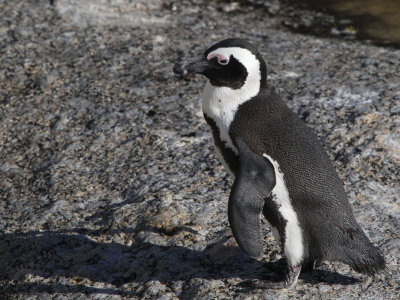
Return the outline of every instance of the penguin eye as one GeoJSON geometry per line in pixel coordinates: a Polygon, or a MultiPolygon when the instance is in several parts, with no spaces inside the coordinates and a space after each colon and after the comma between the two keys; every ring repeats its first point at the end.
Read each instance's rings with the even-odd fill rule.
{"type": "Polygon", "coordinates": [[[222,65],[227,65],[229,62],[229,60],[225,58],[218,60],[218,63],[222,65]]]}
{"type": "Polygon", "coordinates": [[[207,57],[207,60],[211,60],[213,58],[217,58],[218,63],[221,65],[227,65],[229,62],[229,58],[223,55],[214,53],[213,54],[209,54],[207,57]]]}

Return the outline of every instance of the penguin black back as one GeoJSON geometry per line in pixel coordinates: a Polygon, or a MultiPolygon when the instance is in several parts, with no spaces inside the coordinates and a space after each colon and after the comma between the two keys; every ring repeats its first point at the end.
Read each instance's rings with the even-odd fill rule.
{"type": "Polygon", "coordinates": [[[326,152],[318,142],[317,138],[298,116],[289,109],[274,92],[266,90],[265,95],[261,93],[240,107],[230,128],[232,136],[243,136],[251,149],[260,156],[266,153],[278,162],[280,170],[284,175],[291,203],[296,211],[303,232],[304,254],[304,260],[319,261],[325,260],[334,261],[339,261],[349,265],[356,271],[370,275],[384,269],[386,263],[377,248],[372,245],[356,221],[353,214],[342,184],[326,152]]]}

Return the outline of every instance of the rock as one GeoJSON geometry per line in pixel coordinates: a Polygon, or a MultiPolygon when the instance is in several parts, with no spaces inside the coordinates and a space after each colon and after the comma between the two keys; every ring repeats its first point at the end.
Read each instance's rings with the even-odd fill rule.
{"type": "Polygon", "coordinates": [[[52,6],[46,1],[26,1],[0,2],[0,129],[0,294],[10,298],[52,299],[57,298],[99,299],[140,298],[165,299],[224,298],[255,299],[345,297],[396,298],[399,281],[398,263],[400,222],[399,184],[400,156],[398,151],[400,98],[399,87],[400,51],[376,47],[361,43],[320,38],[291,33],[282,28],[278,1],[270,1],[268,16],[263,7],[251,7],[240,1],[229,3],[196,0],[182,1],[75,1],[57,0],[52,6]],[[239,250],[229,229],[227,217],[227,202],[232,181],[219,163],[212,145],[211,136],[202,116],[200,94],[204,84],[204,78],[196,77],[189,82],[180,81],[172,75],[172,65],[180,57],[200,54],[213,43],[229,36],[247,37],[258,46],[267,62],[270,83],[317,134],[333,160],[344,183],[357,218],[369,237],[383,251],[388,263],[388,272],[370,280],[340,264],[326,263],[309,275],[302,275],[295,289],[290,291],[243,290],[236,285],[243,280],[273,275],[263,264],[280,258],[279,249],[265,223],[264,255],[259,261],[249,258],[239,250]]]}

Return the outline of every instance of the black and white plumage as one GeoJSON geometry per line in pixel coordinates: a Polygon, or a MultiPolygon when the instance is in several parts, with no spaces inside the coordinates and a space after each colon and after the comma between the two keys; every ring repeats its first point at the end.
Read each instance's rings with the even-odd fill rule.
{"type": "Polygon", "coordinates": [[[203,94],[203,108],[204,116],[211,128],[217,152],[222,162],[235,179],[229,199],[228,212],[229,222],[234,236],[240,248],[250,256],[257,257],[262,253],[261,232],[261,213],[271,225],[275,237],[282,247],[282,251],[287,260],[287,275],[285,281],[279,283],[260,281],[253,282],[255,286],[269,288],[294,286],[303,264],[326,260],[343,262],[359,272],[371,275],[386,268],[384,258],[368,239],[354,217],[342,184],[327,154],[318,142],[317,138],[299,117],[290,110],[280,97],[267,87],[267,76],[266,65],[262,57],[252,43],[242,39],[230,39],[219,42],[210,48],[200,57],[188,62],[180,62],[173,68],[176,74],[201,74],[208,78],[203,94]]]}

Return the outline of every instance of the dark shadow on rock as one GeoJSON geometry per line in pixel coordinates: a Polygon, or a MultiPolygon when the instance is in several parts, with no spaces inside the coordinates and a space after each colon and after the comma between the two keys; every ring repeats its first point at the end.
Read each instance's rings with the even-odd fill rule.
{"type": "MultiPolygon", "coordinates": [[[[121,196],[124,201],[110,204],[108,201],[104,201],[105,205],[99,207],[95,213],[85,218],[85,221],[89,221],[94,222],[95,225],[101,225],[103,232],[105,228],[106,229],[111,228],[115,221],[114,214],[116,210],[128,204],[133,204],[143,202],[144,198],[143,193],[138,192],[132,187],[127,187],[121,194],[121,196]]],[[[143,209],[146,207],[145,204],[143,209]]]]}
{"type": "Polygon", "coordinates": [[[356,278],[327,270],[321,270],[317,269],[313,271],[305,273],[301,273],[299,277],[302,281],[313,284],[323,283],[327,284],[336,285],[334,284],[341,285],[354,285],[360,283],[360,281],[356,278]]]}
{"type": "MultiPolygon", "coordinates": [[[[303,282],[315,284],[320,283],[332,284],[349,285],[359,283],[359,280],[353,277],[341,274],[327,270],[318,269],[319,263],[317,263],[317,267],[315,269],[314,264],[303,264],[303,266],[299,277],[303,282]]],[[[286,269],[286,260],[287,259],[283,258],[279,260],[272,262],[267,262],[263,264],[263,268],[275,273],[276,275],[284,277],[286,269]]]]}
{"type": "Polygon", "coordinates": [[[82,284],[70,285],[61,284],[57,283],[53,284],[35,283],[10,283],[5,285],[0,286],[0,299],[6,299],[11,298],[11,294],[44,294],[49,293],[70,294],[78,293],[89,294],[99,294],[99,293],[107,295],[133,296],[134,292],[124,291],[117,288],[98,288],[86,286],[82,284]]]}
{"type": "MultiPolygon", "coordinates": [[[[91,237],[77,233],[78,229],[69,232],[37,232],[6,234],[0,234],[0,280],[10,284],[3,284],[0,289],[4,294],[48,292],[46,293],[62,293],[81,292],[87,294],[99,293],[123,295],[135,295],[135,292],[128,292],[118,288],[122,284],[131,283],[140,285],[151,280],[157,280],[163,283],[180,280],[185,281],[193,278],[214,279],[240,278],[244,280],[249,279],[259,278],[269,272],[262,263],[246,256],[235,246],[226,246],[226,238],[198,251],[179,246],[160,246],[135,238],[136,243],[132,247],[117,243],[96,242],[96,232],[88,230],[84,233],[91,237]],[[72,278],[78,283],[73,285],[34,283],[20,283],[20,280],[30,274],[38,275],[44,278],[54,278],[58,276],[72,278]],[[117,288],[97,288],[86,286],[78,282],[85,279],[110,284],[117,288]]],[[[302,278],[308,282],[319,282],[325,278],[329,279],[328,283],[351,284],[350,277],[327,271],[315,271],[312,275],[308,275],[302,278]]]]}

